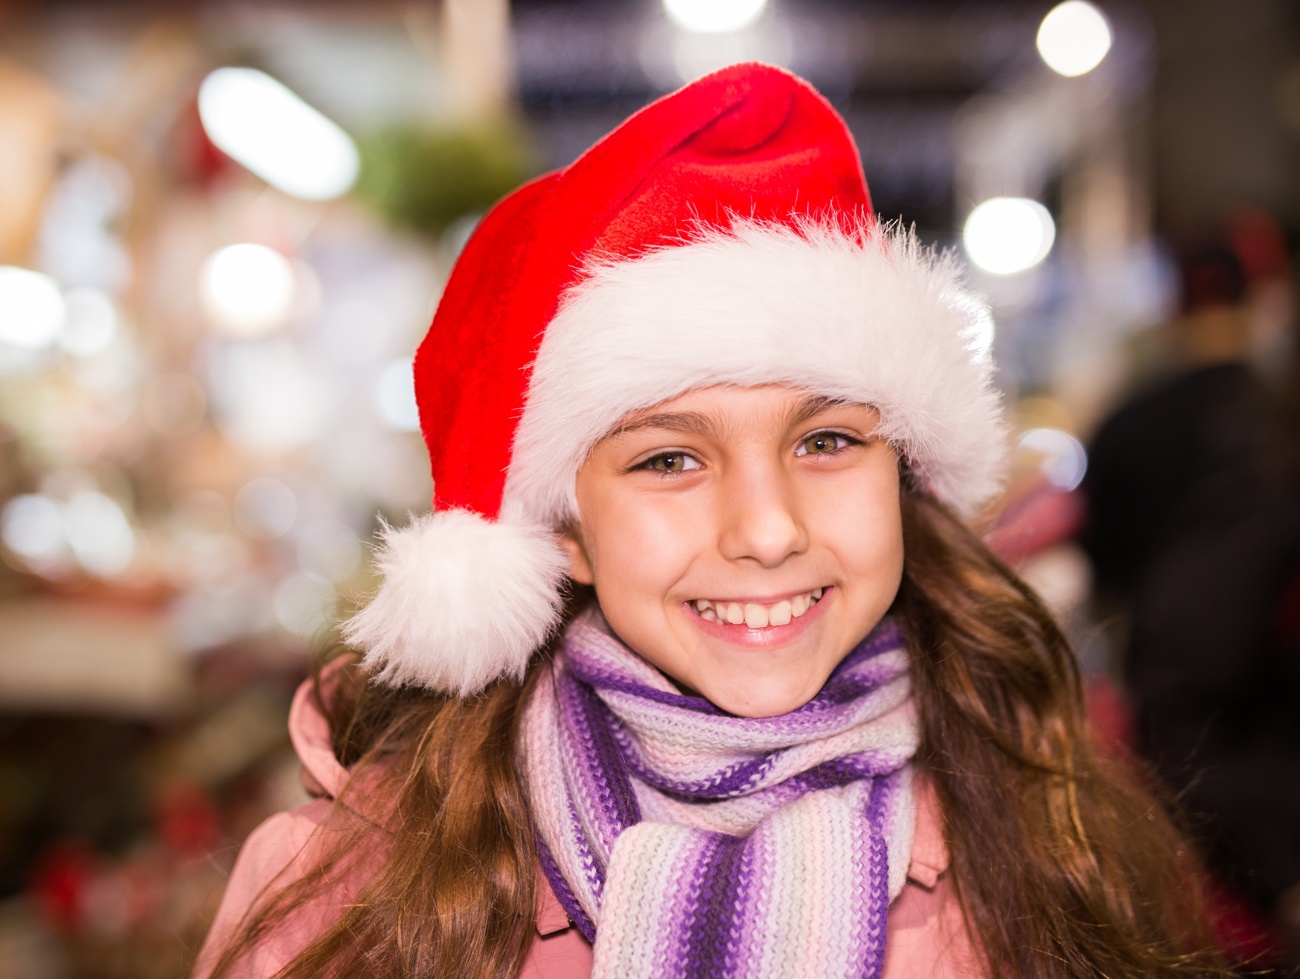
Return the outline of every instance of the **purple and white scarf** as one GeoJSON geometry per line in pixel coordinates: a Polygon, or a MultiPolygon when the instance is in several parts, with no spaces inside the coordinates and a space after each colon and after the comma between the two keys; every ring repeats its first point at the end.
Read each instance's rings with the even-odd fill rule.
{"type": "Polygon", "coordinates": [[[757,719],[734,717],[701,698],[681,694],[666,678],[611,635],[598,614],[590,613],[571,624],[550,670],[529,701],[522,727],[522,760],[543,870],[570,917],[594,946],[594,977],[867,977],[882,972],[887,907],[905,883],[915,822],[910,763],[919,739],[905,650],[896,627],[886,621],[846,657],[813,701],[786,715],[757,719]]]}

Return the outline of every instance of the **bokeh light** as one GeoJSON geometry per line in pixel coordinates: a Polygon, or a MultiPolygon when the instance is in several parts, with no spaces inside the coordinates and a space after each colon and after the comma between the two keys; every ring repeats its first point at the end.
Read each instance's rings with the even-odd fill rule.
{"type": "Polygon", "coordinates": [[[102,577],[112,577],[120,574],[128,568],[135,553],[135,536],[125,513],[116,501],[97,491],[78,492],[64,507],[64,524],[67,541],[80,564],[90,573],[102,577]]]}
{"type": "MultiPolygon", "coordinates": [[[[136,553],[136,537],[127,513],[117,501],[95,489],[80,488],[62,500],[56,493],[23,494],[10,499],[0,516],[0,534],[7,548],[26,562],[31,569],[41,574],[62,572],[68,568],[68,552],[84,570],[95,576],[109,578],[120,575],[129,568],[136,553]]],[[[73,480],[83,474],[69,473],[73,480]]],[[[70,480],[51,479],[56,483],[70,480]]]]}
{"type": "Polygon", "coordinates": [[[314,574],[293,572],[280,582],[275,591],[273,601],[274,614],[281,627],[294,634],[305,637],[313,637],[331,625],[335,616],[337,596],[329,582],[314,574]]]}
{"type": "Polygon", "coordinates": [[[6,504],[0,517],[0,536],[8,549],[28,562],[38,565],[57,560],[64,551],[63,517],[57,500],[45,494],[23,494],[13,498],[6,504]]]}
{"type": "Polygon", "coordinates": [[[293,526],[297,518],[298,506],[297,498],[291,488],[280,480],[268,477],[259,477],[248,481],[237,492],[234,503],[234,518],[239,529],[252,538],[263,540],[273,540],[285,536],[293,526]]]}
{"type": "Polygon", "coordinates": [[[122,237],[133,196],[133,182],[129,170],[121,161],[103,153],[73,150],[59,168],[59,173],[50,190],[38,235],[36,254],[39,267],[66,285],[95,287],[116,293],[126,289],[132,280],[133,260],[122,237]]]}
{"type": "Polygon", "coordinates": [[[755,23],[766,8],[767,0],[664,0],[664,7],[670,19],[678,26],[685,30],[696,33],[721,33],[741,30],[755,23]]]}
{"type": "Polygon", "coordinates": [[[65,302],[57,283],[49,276],[16,266],[0,266],[0,342],[26,349],[37,350],[48,346],[55,341],[63,324],[66,311],[65,302]]]}
{"type": "Polygon", "coordinates": [[[281,83],[262,72],[249,68],[223,67],[209,74],[200,87],[199,109],[203,127],[215,145],[258,176],[286,194],[304,199],[323,200],[339,197],[353,185],[359,172],[359,154],[351,138],[339,127],[281,83]]]}
{"type": "Polygon", "coordinates": [[[204,307],[215,327],[225,333],[236,336],[254,336],[266,333],[283,324],[293,307],[295,288],[295,275],[291,263],[275,250],[259,244],[241,243],[224,247],[213,253],[204,264],[200,276],[200,293],[204,307]]]}
{"type": "Polygon", "coordinates": [[[117,310],[112,300],[105,292],[93,287],[75,287],[64,295],[66,313],[65,320],[58,341],[63,350],[76,356],[87,357],[103,352],[112,342],[117,332],[119,323],[117,310]]]}
{"type": "Polygon", "coordinates": [[[1050,214],[1042,204],[1026,198],[999,197],[986,200],[975,208],[966,220],[963,231],[963,243],[970,258],[978,267],[993,274],[1006,275],[1024,271],[1042,262],[1050,252],[1055,239],[1055,225],[1050,214]]]}
{"type": "Polygon", "coordinates": [[[1098,66],[1109,52],[1112,42],[1112,33],[1107,19],[1097,7],[1085,0],[1067,0],[1052,9],[1041,22],[1036,41],[1038,51],[1044,62],[1054,71],[1066,77],[1073,77],[1085,74],[1098,66]]]}
{"type": "Polygon", "coordinates": [[[1037,456],[1037,467],[1052,485],[1066,491],[1075,489],[1083,479],[1087,466],[1087,456],[1085,448],[1075,436],[1064,430],[1044,427],[1027,430],[1018,438],[1018,445],[1020,449],[1037,456]]]}

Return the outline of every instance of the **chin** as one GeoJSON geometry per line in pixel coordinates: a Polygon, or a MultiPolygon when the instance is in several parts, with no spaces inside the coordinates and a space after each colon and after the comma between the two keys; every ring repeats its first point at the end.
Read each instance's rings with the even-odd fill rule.
{"type": "Polygon", "coordinates": [[[820,684],[804,694],[791,694],[791,686],[787,685],[778,690],[731,690],[718,692],[716,696],[704,691],[703,696],[716,706],[736,716],[750,718],[761,718],[779,716],[796,710],[810,701],[820,688],[820,684]]]}

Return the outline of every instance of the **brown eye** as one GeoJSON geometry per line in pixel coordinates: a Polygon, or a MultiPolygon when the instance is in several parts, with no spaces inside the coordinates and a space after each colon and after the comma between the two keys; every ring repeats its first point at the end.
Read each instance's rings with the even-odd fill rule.
{"type": "Polygon", "coordinates": [[[823,454],[833,452],[840,447],[840,438],[832,434],[822,433],[806,439],[802,444],[803,454],[823,454]]]}
{"type": "Polygon", "coordinates": [[[798,445],[795,452],[797,456],[833,454],[850,446],[862,444],[860,440],[842,433],[829,431],[813,434],[802,440],[798,445]]]}
{"type": "Polygon", "coordinates": [[[643,468],[647,468],[653,471],[667,473],[679,473],[698,468],[700,463],[691,456],[685,453],[676,452],[657,455],[649,459],[643,464],[643,468]]]}

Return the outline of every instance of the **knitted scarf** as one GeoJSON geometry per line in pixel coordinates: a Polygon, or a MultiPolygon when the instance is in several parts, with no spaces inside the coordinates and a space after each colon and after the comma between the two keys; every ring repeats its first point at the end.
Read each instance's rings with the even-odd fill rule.
{"type": "Polygon", "coordinates": [[[522,763],[543,869],[568,915],[594,945],[595,977],[864,977],[882,972],[887,908],[905,882],[915,822],[910,765],[919,738],[905,652],[897,629],[887,620],[847,656],[814,700],[786,715],[755,720],[729,715],[702,698],[681,694],[665,677],[611,635],[598,614],[590,613],[571,624],[551,668],[528,703],[521,733],[522,763]]]}

